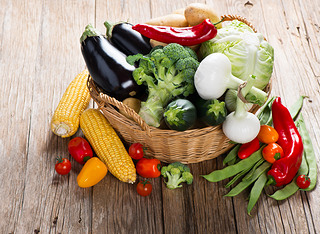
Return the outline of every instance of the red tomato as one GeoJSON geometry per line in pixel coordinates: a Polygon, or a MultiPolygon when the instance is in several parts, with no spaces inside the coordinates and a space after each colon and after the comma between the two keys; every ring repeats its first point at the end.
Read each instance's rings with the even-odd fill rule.
{"type": "Polygon", "coordinates": [[[136,165],[136,170],[139,175],[145,178],[154,178],[159,177],[161,173],[160,171],[160,167],[161,165],[159,160],[157,159],[151,159],[141,158],[136,165]]]}
{"type": "Polygon", "coordinates": [[[299,188],[304,189],[308,188],[310,184],[310,178],[306,175],[301,175],[297,177],[296,182],[299,188]]]}
{"type": "Polygon", "coordinates": [[[62,157],[58,158],[57,157],[57,161],[55,165],[55,169],[57,173],[61,175],[65,175],[69,173],[71,169],[71,164],[69,160],[65,158],[60,158],[62,157]]]}
{"type": "Polygon", "coordinates": [[[144,154],[143,145],[139,143],[133,143],[129,148],[129,155],[134,159],[138,160],[142,158],[143,158],[144,154]]]}
{"type": "Polygon", "coordinates": [[[152,190],[152,185],[149,181],[145,180],[146,181],[141,181],[137,184],[137,188],[136,188],[139,195],[143,196],[147,196],[150,195],[150,194],[152,190]]]}
{"type": "Polygon", "coordinates": [[[90,145],[84,138],[80,137],[76,137],[69,141],[68,146],[68,150],[70,154],[78,163],[83,164],[89,159],[92,158],[93,154],[93,153],[92,149],[90,145]]]}

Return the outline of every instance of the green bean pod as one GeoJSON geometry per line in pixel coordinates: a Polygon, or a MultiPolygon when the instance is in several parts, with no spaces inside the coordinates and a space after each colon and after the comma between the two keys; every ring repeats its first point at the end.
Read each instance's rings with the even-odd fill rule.
{"type": "Polygon", "coordinates": [[[259,150],[254,153],[249,157],[240,161],[237,163],[233,165],[231,165],[220,170],[216,170],[207,175],[201,175],[210,182],[218,182],[233,176],[246,169],[250,168],[262,158],[262,149],[260,148],[259,150]]]}
{"type": "Polygon", "coordinates": [[[255,182],[250,192],[248,205],[247,208],[247,212],[250,216],[250,213],[254,206],[258,200],[266,184],[268,179],[267,174],[268,173],[262,173],[258,179],[255,182]]]}
{"type": "MultiPolygon", "coordinates": [[[[232,197],[237,195],[247,188],[249,186],[259,178],[262,174],[263,173],[270,168],[271,164],[272,163],[267,162],[264,162],[260,167],[258,167],[251,178],[252,179],[247,180],[243,180],[238,184],[233,189],[229,191],[229,193],[224,196],[227,196],[232,197]]],[[[260,149],[259,151],[261,152],[260,149]]]]}
{"type": "Polygon", "coordinates": [[[227,188],[234,184],[234,183],[248,172],[252,169],[250,168],[247,169],[240,172],[232,178],[233,179],[229,181],[225,186],[227,188]]]}
{"type": "Polygon", "coordinates": [[[229,152],[223,161],[223,165],[227,164],[236,159],[237,157],[237,153],[241,145],[239,144],[236,145],[236,146],[232,148],[233,149],[229,151],[229,152]]]}
{"type": "Polygon", "coordinates": [[[304,153],[307,164],[309,169],[308,171],[308,175],[310,179],[311,182],[309,187],[305,189],[300,189],[304,191],[308,191],[313,190],[315,186],[317,181],[317,164],[315,154],[310,136],[308,132],[302,115],[300,115],[300,117],[298,121],[298,128],[301,135],[304,147],[304,153]]]}

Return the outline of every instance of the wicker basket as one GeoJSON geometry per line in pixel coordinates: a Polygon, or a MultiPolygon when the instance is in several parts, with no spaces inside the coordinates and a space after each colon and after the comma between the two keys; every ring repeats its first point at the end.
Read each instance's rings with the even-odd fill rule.
{"type": "MultiPolygon", "coordinates": [[[[88,86],[91,96],[110,123],[124,141],[129,144],[136,142],[143,144],[146,147],[145,156],[158,158],[160,161],[169,163],[177,161],[188,164],[191,163],[196,163],[215,158],[231,149],[233,145],[230,141],[223,133],[220,125],[187,130],[182,132],[171,130],[160,129],[147,125],[143,119],[133,110],[119,101],[101,92],[89,75],[88,82],[88,86]],[[132,118],[130,119],[122,114],[117,110],[120,110],[132,118]]],[[[245,23],[255,31],[254,27],[243,17],[231,15],[224,15],[225,21],[230,21],[236,19],[245,23]]],[[[271,81],[264,91],[270,94],[271,86],[271,81]]],[[[255,105],[250,112],[254,113],[258,110],[259,106],[255,105]]]]}

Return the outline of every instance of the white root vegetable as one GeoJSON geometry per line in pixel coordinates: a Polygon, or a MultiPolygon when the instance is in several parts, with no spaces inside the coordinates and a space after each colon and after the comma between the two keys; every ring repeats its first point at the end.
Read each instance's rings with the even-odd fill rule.
{"type": "MultiPolygon", "coordinates": [[[[243,144],[252,141],[258,134],[260,130],[260,122],[258,118],[252,113],[245,111],[245,104],[238,96],[236,110],[228,115],[223,123],[222,128],[225,135],[232,141],[243,144]]],[[[255,76],[251,76],[248,80],[247,85],[240,91],[244,97],[252,87],[252,82],[253,84],[255,76]]]]}
{"type": "MultiPolygon", "coordinates": [[[[195,73],[194,80],[195,87],[200,97],[206,100],[214,99],[218,99],[225,93],[227,89],[232,89],[236,90],[241,83],[244,81],[236,77],[231,74],[231,63],[228,57],[221,53],[212,53],[206,57],[201,61],[199,66],[195,73]]],[[[267,94],[263,91],[254,87],[253,86],[249,93],[252,99],[247,101],[258,104],[263,104],[267,98],[267,94]]]]}

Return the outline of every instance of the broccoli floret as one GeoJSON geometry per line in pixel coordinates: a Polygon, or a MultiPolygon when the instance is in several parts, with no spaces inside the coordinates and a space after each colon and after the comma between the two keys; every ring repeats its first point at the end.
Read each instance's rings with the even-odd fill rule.
{"type": "Polygon", "coordinates": [[[182,183],[192,184],[193,180],[193,176],[190,171],[190,168],[186,165],[179,162],[176,162],[172,163],[167,166],[163,166],[161,169],[161,175],[165,178],[167,178],[167,181],[165,181],[166,185],[169,189],[173,189],[182,187],[182,183]]]}
{"type": "Polygon", "coordinates": [[[141,103],[141,108],[139,114],[149,125],[159,127],[166,105],[176,97],[181,95],[186,97],[194,92],[194,75],[199,65],[199,61],[195,52],[189,48],[175,43],[171,43],[164,47],[162,46],[158,46],[152,49],[150,53],[146,55],[139,54],[133,55],[127,57],[127,62],[133,65],[139,60],[139,66],[133,71],[133,76],[138,85],[147,85],[148,97],[146,101],[141,103]]]}

